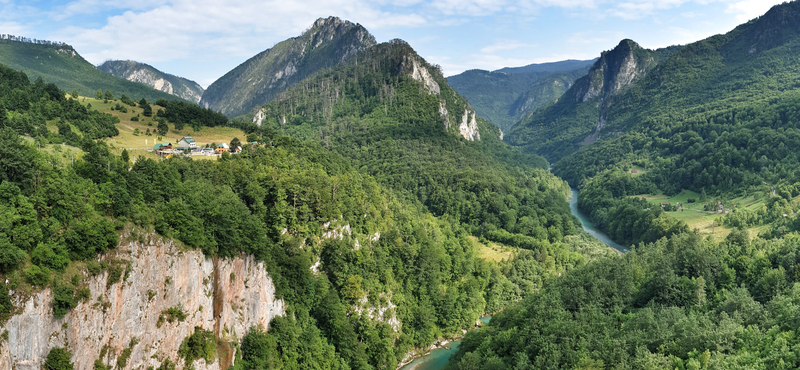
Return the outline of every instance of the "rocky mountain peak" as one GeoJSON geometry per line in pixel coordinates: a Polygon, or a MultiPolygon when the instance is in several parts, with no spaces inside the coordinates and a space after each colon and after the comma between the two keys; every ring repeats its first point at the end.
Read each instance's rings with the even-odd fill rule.
{"type": "Polygon", "coordinates": [[[587,76],[577,83],[576,99],[580,102],[584,102],[599,96],[603,100],[618,93],[622,89],[632,83],[635,79],[644,75],[655,63],[655,58],[650,51],[643,48],[631,39],[624,39],[612,50],[603,52],[601,56],[591,68],[587,76]]]}
{"type": "Polygon", "coordinates": [[[318,18],[305,32],[298,36],[285,40],[249,59],[210,85],[203,95],[200,104],[232,117],[251,112],[255,108],[267,103],[290,86],[295,84],[318,70],[335,66],[377,44],[375,38],[361,25],[334,17],[318,18]]]}

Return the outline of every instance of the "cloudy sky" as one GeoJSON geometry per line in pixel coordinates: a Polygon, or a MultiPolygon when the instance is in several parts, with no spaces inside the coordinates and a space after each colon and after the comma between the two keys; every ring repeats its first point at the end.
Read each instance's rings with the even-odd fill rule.
{"type": "Polygon", "coordinates": [[[363,25],[381,42],[397,38],[406,39],[427,61],[442,65],[447,76],[471,69],[493,69],[568,59],[590,59],[615,46],[621,39],[629,38],[648,48],[687,43],[730,30],[736,26],[760,15],[783,0],[430,0],[315,0],[301,1],[279,0],[78,0],[74,1],[16,0],[0,0],[0,33],[65,42],[74,46],[79,53],[92,63],[99,64],[108,59],[128,59],[148,63],[166,72],[193,79],[205,87],[243,61],[285,39],[299,35],[319,17],[336,16],[363,25]]]}

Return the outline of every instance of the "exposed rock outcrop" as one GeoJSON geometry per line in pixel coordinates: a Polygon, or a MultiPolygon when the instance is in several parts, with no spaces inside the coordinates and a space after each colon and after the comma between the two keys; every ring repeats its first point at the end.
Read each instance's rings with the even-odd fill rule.
{"type": "Polygon", "coordinates": [[[415,56],[409,56],[404,63],[408,69],[407,65],[410,65],[410,75],[415,80],[422,83],[428,93],[435,95],[440,95],[440,87],[428,70],[415,56]]]}
{"type": "Polygon", "coordinates": [[[599,97],[604,100],[616,94],[622,89],[632,83],[636,79],[644,75],[654,66],[656,61],[653,52],[642,48],[632,40],[627,39],[621,41],[613,50],[603,53],[590,70],[587,76],[576,82],[576,101],[583,102],[599,97]]]}
{"type": "MultiPolygon", "coordinates": [[[[62,319],[54,318],[51,303],[54,294],[49,288],[29,296],[17,295],[15,305],[21,309],[0,330],[8,331],[8,340],[0,342],[0,369],[39,370],[50,349],[57,346],[66,347],[72,352],[76,370],[91,370],[97,358],[105,364],[115,364],[126,348],[132,349],[124,369],[146,369],[151,366],[158,367],[167,357],[182,368],[184,364],[177,354],[180,343],[198,327],[214,331],[219,338],[232,341],[242,338],[251,327],[260,325],[265,328],[273,317],[284,314],[284,302],[275,298],[275,288],[262,262],[258,262],[251,256],[212,261],[197,250],[183,250],[171,242],[149,235],[150,241],[146,243],[130,242],[100,257],[101,260],[129,260],[123,279],[107,288],[108,271],[87,279],[90,298],[81,302],[62,319]],[[161,315],[170,308],[180,308],[187,316],[183,321],[167,322],[161,315]],[[105,357],[99,358],[105,347],[105,357]]],[[[195,369],[221,369],[219,360],[209,365],[199,359],[194,364],[195,369]]]]}
{"type": "Polygon", "coordinates": [[[472,141],[476,140],[480,140],[480,132],[479,134],[476,118],[476,114],[473,110],[466,109],[459,123],[459,134],[466,139],[472,141]]]}

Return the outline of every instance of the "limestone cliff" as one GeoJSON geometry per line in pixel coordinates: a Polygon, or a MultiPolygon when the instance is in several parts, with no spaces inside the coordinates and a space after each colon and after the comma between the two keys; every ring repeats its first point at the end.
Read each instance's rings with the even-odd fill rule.
{"type": "MultiPolygon", "coordinates": [[[[176,353],[183,339],[193,333],[195,327],[211,330],[223,341],[239,341],[251,327],[260,325],[265,328],[273,317],[284,314],[284,302],[275,298],[275,288],[263,264],[250,256],[213,260],[196,250],[187,250],[155,235],[148,235],[145,243],[135,242],[122,243],[117,249],[98,258],[102,261],[121,260],[128,261],[124,279],[107,286],[108,272],[85,278],[91,297],[81,302],[62,319],[54,318],[51,303],[54,294],[49,288],[29,296],[15,294],[15,306],[19,309],[0,330],[8,332],[8,340],[0,342],[0,369],[39,370],[50,349],[59,346],[69,348],[76,370],[91,370],[96,359],[114,366],[127,348],[131,351],[124,369],[146,369],[151,366],[158,367],[167,357],[181,368],[185,365],[176,353]],[[170,308],[180,308],[186,315],[185,320],[166,321],[161,315],[170,308]]],[[[194,367],[199,370],[221,369],[224,361],[228,366],[233,354],[229,352],[226,356],[207,365],[204,360],[195,360],[194,367]]]]}
{"type": "Polygon", "coordinates": [[[591,68],[587,76],[577,80],[572,90],[574,94],[573,98],[578,103],[582,103],[597,100],[600,109],[595,128],[580,144],[586,145],[597,141],[606,122],[607,108],[612,98],[625,88],[644,76],[657,64],[656,52],[641,47],[634,41],[625,38],[613,50],[604,52],[591,68]]]}
{"type": "Polygon", "coordinates": [[[575,99],[581,103],[598,97],[604,100],[616,94],[623,88],[631,84],[634,80],[643,76],[655,65],[656,59],[653,52],[642,48],[632,40],[624,39],[613,50],[604,52],[591,68],[587,76],[578,80],[575,84],[575,99]]]}

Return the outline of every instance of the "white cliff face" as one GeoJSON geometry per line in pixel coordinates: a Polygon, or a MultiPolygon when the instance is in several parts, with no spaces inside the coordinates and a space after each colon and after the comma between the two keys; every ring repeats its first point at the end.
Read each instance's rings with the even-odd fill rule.
{"type": "Polygon", "coordinates": [[[440,87],[433,77],[425,67],[415,58],[411,57],[410,59],[411,67],[411,77],[415,80],[422,83],[429,94],[438,95],[440,94],[440,87]]]}
{"type": "Polygon", "coordinates": [[[266,117],[266,115],[263,109],[259,109],[253,119],[253,123],[254,123],[259,127],[261,126],[262,122],[266,117]]]}
{"type": "Polygon", "coordinates": [[[444,101],[440,101],[439,111],[441,119],[443,120],[444,124],[445,130],[449,130],[450,126],[450,122],[449,113],[446,108],[446,102],[444,101]]]}
{"type": "Polygon", "coordinates": [[[475,112],[468,109],[466,109],[459,124],[459,134],[466,139],[472,141],[476,140],[480,140],[480,134],[477,127],[476,116],[475,112]]]}
{"type": "MultiPolygon", "coordinates": [[[[52,347],[66,347],[71,351],[76,370],[91,370],[105,346],[108,351],[102,363],[116,365],[120,354],[136,339],[126,366],[120,370],[157,367],[167,358],[183,369],[183,360],[178,358],[177,351],[183,339],[192,334],[196,326],[215,332],[218,338],[234,341],[243,337],[251,327],[260,325],[265,329],[273,317],[284,314],[284,302],[275,298],[275,288],[262,262],[256,262],[253,256],[212,261],[197,250],[184,250],[170,242],[151,235],[151,241],[143,245],[131,242],[101,256],[101,260],[117,259],[131,261],[127,278],[106,288],[108,272],[86,279],[90,292],[90,299],[82,301],[62,319],[54,319],[51,304],[53,293],[49,288],[28,297],[16,297],[15,305],[21,309],[0,330],[8,332],[8,340],[0,342],[0,369],[39,370],[52,347]],[[183,321],[157,323],[162,312],[173,307],[182,307],[187,318],[183,321]]],[[[219,359],[210,365],[199,359],[193,364],[197,370],[220,369],[219,359]]]]}

